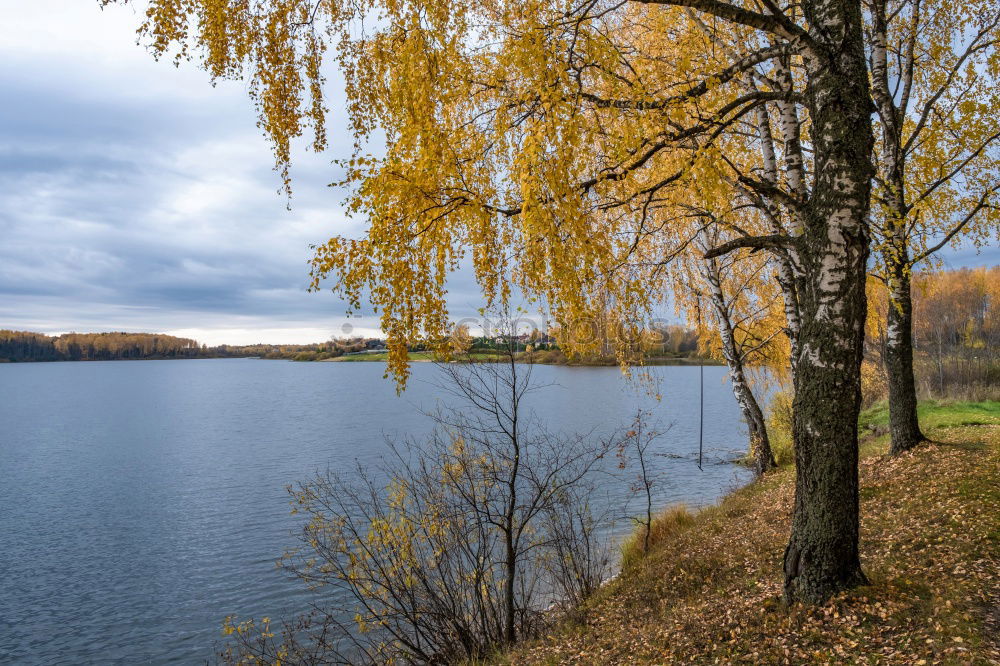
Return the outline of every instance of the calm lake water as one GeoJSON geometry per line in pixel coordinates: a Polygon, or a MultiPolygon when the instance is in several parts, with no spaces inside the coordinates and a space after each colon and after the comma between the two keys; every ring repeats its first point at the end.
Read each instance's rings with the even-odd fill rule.
{"type": "MultiPolygon", "coordinates": [[[[223,359],[215,360],[0,364],[0,664],[202,663],[213,656],[226,615],[288,617],[307,608],[310,595],[274,567],[276,558],[296,544],[298,517],[290,515],[285,486],[327,468],[345,468],[355,460],[374,461],[386,450],[385,436],[421,434],[430,428],[422,411],[434,407],[442,393],[431,384],[439,372],[432,364],[416,364],[408,391],[398,398],[380,363],[310,363],[223,359]]],[[[738,454],[746,435],[722,367],[705,367],[705,466],[698,469],[698,367],[653,367],[663,398],[658,402],[623,378],[616,368],[535,367],[535,380],[556,383],[533,396],[532,406],[556,432],[607,431],[628,425],[640,405],[652,409],[660,422],[674,424],[658,444],[655,462],[664,476],[656,501],[704,505],[749,480],[747,470],[722,462],[738,454]]]]}

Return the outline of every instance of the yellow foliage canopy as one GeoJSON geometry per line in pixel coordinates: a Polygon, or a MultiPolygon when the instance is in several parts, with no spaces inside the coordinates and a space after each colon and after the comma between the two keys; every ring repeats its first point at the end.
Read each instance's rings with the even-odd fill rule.
{"type": "Polygon", "coordinates": [[[380,311],[394,373],[406,379],[406,344],[417,339],[447,340],[446,277],[468,260],[489,304],[504,303],[517,290],[543,300],[558,324],[609,316],[616,327],[637,332],[668,294],[671,278],[662,267],[705,225],[704,211],[732,201],[737,173],[751,173],[761,159],[735,128],[767,100],[792,99],[796,93],[766,83],[749,91],[744,84],[747,71],[793,51],[786,41],[770,42],[765,32],[749,26],[764,15],[711,28],[685,8],[596,2],[574,7],[540,0],[500,2],[426,0],[352,3],[329,0],[151,0],[142,33],[156,54],[198,58],[213,77],[246,77],[287,186],[292,141],[309,130],[317,150],[326,145],[323,56],[332,47],[346,79],[347,117],[356,139],[355,156],[345,161],[350,213],[364,215],[369,225],[364,239],[335,238],[317,248],[312,271],[314,289],[333,276],[335,289],[357,308],[365,298],[380,311]],[[384,156],[372,157],[366,146],[384,139],[384,156]]]}

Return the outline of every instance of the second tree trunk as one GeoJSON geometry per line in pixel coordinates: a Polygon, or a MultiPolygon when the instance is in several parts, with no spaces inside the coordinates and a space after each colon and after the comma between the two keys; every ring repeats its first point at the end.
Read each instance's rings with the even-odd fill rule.
{"type": "Polygon", "coordinates": [[[890,433],[891,437],[890,454],[895,455],[911,449],[924,439],[918,422],[916,389],[913,365],[911,284],[907,266],[892,267],[890,278],[885,350],[884,355],[888,386],[890,433]]]}

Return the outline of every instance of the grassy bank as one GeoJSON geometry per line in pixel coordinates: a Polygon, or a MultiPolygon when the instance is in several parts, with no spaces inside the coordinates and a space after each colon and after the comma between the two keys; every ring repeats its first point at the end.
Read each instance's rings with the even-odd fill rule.
{"type": "Polygon", "coordinates": [[[626,568],[618,578],[542,640],[526,644],[499,660],[503,663],[580,664],[603,663],[823,663],[986,664],[1000,661],[1000,403],[932,403],[920,406],[925,433],[934,441],[896,459],[885,459],[887,411],[878,407],[864,413],[861,469],[862,563],[872,584],[843,594],[821,607],[785,607],[781,601],[781,563],[794,489],[794,471],[788,467],[727,497],[721,504],[693,514],[676,507],[664,513],[654,528],[651,552],[643,557],[634,545],[626,546],[626,568]]]}

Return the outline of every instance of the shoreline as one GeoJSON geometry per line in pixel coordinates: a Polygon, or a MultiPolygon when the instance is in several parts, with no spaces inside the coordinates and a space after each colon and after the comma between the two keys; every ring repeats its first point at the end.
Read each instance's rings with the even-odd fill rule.
{"type": "MultiPolygon", "coordinates": [[[[44,360],[40,359],[20,360],[0,359],[0,365],[46,364],[59,363],[135,362],[146,361],[191,361],[214,360],[247,360],[284,361],[300,363],[387,363],[385,354],[352,354],[343,356],[319,359],[271,358],[259,356],[229,356],[165,357],[97,359],[56,359],[44,360]]],[[[627,367],[636,368],[656,366],[725,366],[724,362],[718,359],[655,357],[627,367]]],[[[614,359],[559,361],[536,359],[530,362],[537,365],[572,367],[621,367],[614,359]]],[[[424,352],[411,353],[410,363],[436,362],[435,358],[412,355],[424,352]]],[[[448,362],[497,362],[483,355],[485,358],[476,358],[471,361],[453,360],[448,362]]],[[[518,359],[517,363],[524,363],[528,361],[518,359]]]]}

